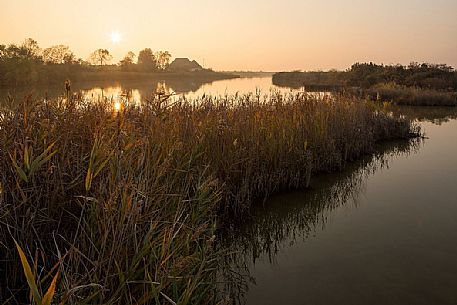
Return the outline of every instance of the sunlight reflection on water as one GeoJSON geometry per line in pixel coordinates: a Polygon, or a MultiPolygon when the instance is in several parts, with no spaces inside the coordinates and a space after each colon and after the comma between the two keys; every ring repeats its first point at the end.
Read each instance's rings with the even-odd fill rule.
{"type": "MultiPolygon", "coordinates": [[[[114,102],[119,101],[125,104],[140,104],[141,101],[150,100],[155,96],[159,95],[163,96],[170,95],[173,100],[184,97],[187,99],[200,98],[204,96],[226,96],[235,95],[254,94],[262,96],[271,94],[272,92],[293,93],[304,92],[303,88],[299,89],[295,89],[280,87],[273,85],[271,77],[255,77],[253,78],[240,78],[208,82],[204,82],[190,79],[186,80],[176,79],[163,81],[151,80],[129,81],[106,83],[99,83],[89,82],[84,84],[78,83],[73,84],[73,93],[81,96],[84,101],[88,103],[95,100],[106,99],[114,102]]],[[[58,86],[54,87],[10,88],[6,88],[0,89],[0,100],[4,100],[9,94],[18,100],[30,94],[45,99],[50,99],[60,97],[64,95],[63,88],[58,86]]],[[[316,95],[320,98],[330,94],[330,92],[311,92],[310,94],[316,95]]]]}

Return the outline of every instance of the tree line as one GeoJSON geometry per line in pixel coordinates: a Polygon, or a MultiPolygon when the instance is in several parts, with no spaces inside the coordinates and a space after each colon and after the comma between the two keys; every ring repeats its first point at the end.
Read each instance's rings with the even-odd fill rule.
{"type": "Polygon", "coordinates": [[[111,64],[113,57],[109,50],[101,48],[94,50],[87,59],[77,58],[73,51],[67,46],[61,44],[42,49],[39,45],[37,41],[31,38],[27,38],[20,44],[0,44],[0,85],[16,85],[50,81],[54,78],[59,81],[63,76],[82,72],[101,71],[99,70],[110,71],[151,72],[158,72],[167,70],[170,63],[171,55],[168,51],[153,51],[149,48],[142,49],[137,55],[130,50],[117,64],[111,64]]]}
{"type": "Polygon", "coordinates": [[[453,67],[445,64],[439,64],[421,63],[413,62],[406,66],[400,65],[386,65],[371,63],[355,63],[347,73],[346,82],[350,85],[368,88],[381,83],[394,83],[401,86],[446,90],[457,90],[457,74],[453,67]]]}
{"type": "Polygon", "coordinates": [[[419,63],[413,62],[408,65],[387,65],[371,63],[355,63],[350,68],[345,71],[339,71],[333,70],[326,72],[321,71],[313,72],[303,72],[299,71],[289,72],[282,72],[274,74],[273,81],[275,85],[299,88],[304,86],[308,88],[316,87],[317,89],[337,87],[351,87],[370,88],[376,85],[389,83],[401,86],[450,91],[457,91],[457,73],[454,68],[445,64],[441,64],[419,63]]]}

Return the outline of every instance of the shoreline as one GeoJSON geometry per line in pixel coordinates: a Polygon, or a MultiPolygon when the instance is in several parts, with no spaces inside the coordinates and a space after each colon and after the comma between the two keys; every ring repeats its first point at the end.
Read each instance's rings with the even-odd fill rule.
{"type": "Polygon", "coordinates": [[[182,80],[186,81],[193,80],[203,82],[209,82],[221,80],[240,78],[239,75],[232,74],[221,72],[210,71],[180,72],[142,72],[120,71],[100,70],[102,71],[81,71],[69,69],[65,71],[57,71],[48,69],[38,72],[37,80],[27,83],[18,83],[12,84],[0,83],[0,89],[9,88],[18,88],[30,86],[52,86],[58,84],[63,84],[68,78],[72,83],[93,82],[136,81],[145,81],[152,80],[156,81],[169,80],[182,80]]]}

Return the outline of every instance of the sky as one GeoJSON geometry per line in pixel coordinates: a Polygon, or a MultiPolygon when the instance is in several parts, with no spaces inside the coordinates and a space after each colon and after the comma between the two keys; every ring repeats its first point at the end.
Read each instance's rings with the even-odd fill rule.
{"type": "Polygon", "coordinates": [[[118,62],[129,50],[138,55],[139,50],[149,47],[154,50],[167,50],[175,57],[186,57],[197,60],[207,68],[218,70],[230,70],[273,71],[346,69],[356,62],[370,61],[387,64],[418,62],[445,63],[457,68],[457,0],[276,0],[170,0],[164,1],[144,0],[0,0],[0,44],[19,43],[29,37],[36,39],[42,48],[58,44],[68,45],[79,58],[87,59],[92,51],[98,48],[106,48],[114,55],[113,62],[118,62]],[[120,42],[113,42],[110,35],[115,32],[120,34],[120,42]]]}

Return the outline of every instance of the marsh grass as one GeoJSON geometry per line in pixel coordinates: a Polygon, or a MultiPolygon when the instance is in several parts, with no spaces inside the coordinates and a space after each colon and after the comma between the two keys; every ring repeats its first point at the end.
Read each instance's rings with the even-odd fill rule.
{"type": "Polygon", "coordinates": [[[222,299],[217,294],[217,257],[223,254],[215,250],[216,230],[247,214],[253,202],[280,190],[306,187],[315,172],[340,170],[345,163],[373,150],[375,142],[388,139],[407,138],[418,131],[408,121],[394,117],[385,109],[369,101],[344,96],[320,97],[306,94],[284,95],[274,93],[267,97],[253,95],[199,98],[193,101],[153,99],[137,105],[126,102],[120,108],[107,98],[87,102],[76,97],[42,102],[29,97],[18,103],[9,98],[0,114],[0,233],[2,240],[0,251],[0,299],[13,303],[28,303],[27,290],[13,238],[18,241],[28,259],[33,260],[38,292],[41,296],[56,272],[60,272],[54,298],[64,304],[213,304],[222,299]]]}
{"type": "Polygon", "coordinates": [[[402,86],[391,83],[382,83],[374,86],[368,90],[369,94],[377,97],[382,100],[388,100],[393,102],[398,105],[423,106],[457,106],[457,92],[453,91],[447,91],[431,89],[426,89],[402,86]]]}

